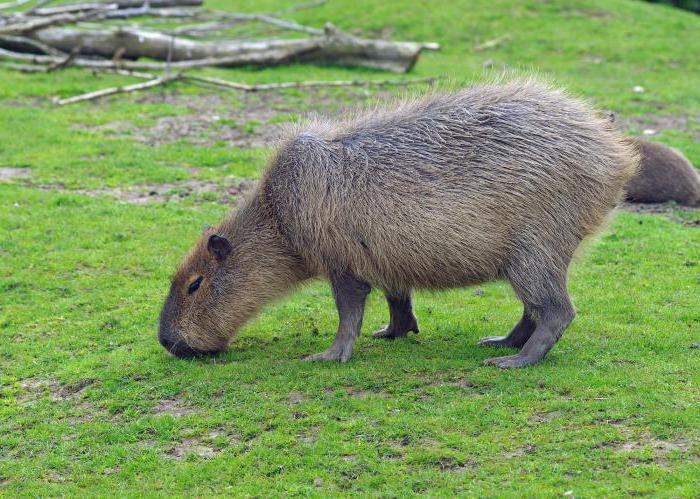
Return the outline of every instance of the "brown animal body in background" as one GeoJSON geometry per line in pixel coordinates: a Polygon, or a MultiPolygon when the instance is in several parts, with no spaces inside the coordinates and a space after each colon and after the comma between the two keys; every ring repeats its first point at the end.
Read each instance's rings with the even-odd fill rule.
{"type": "Polygon", "coordinates": [[[508,336],[484,338],[483,345],[521,348],[518,354],[485,361],[503,368],[533,365],[545,356],[575,315],[566,287],[568,265],[581,241],[596,230],[622,197],[623,187],[638,167],[635,147],[615,130],[607,118],[592,111],[588,105],[535,81],[480,85],[451,94],[433,94],[342,121],[315,121],[295,129],[278,149],[258,186],[245,203],[202,237],[178,269],[160,317],[160,342],[173,354],[183,357],[222,351],[238,329],[268,302],[290,291],[297,284],[319,275],[330,280],[339,315],[338,333],[331,347],[306,359],[348,361],[361,328],[365,299],[372,287],[383,290],[389,303],[390,324],[374,336],[393,339],[418,329],[410,301],[413,288],[453,288],[500,279],[509,281],[524,305],[523,316],[508,336]]]}
{"type": "Polygon", "coordinates": [[[674,201],[680,204],[690,206],[700,205],[700,175],[686,158],[678,151],[660,143],[637,139],[638,148],[641,156],[640,167],[638,172],[629,182],[626,189],[628,200],[643,203],[661,203],[669,201],[674,201]]]}

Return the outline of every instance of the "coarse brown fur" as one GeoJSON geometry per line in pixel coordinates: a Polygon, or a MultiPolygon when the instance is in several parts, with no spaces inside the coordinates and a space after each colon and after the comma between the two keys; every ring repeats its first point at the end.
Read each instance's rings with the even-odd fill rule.
{"type": "Polygon", "coordinates": [[[682,153],[661,143],[637,139],[637,143],[641,156],[640,168],[637,174],[631,179],[626,188],[628,200],[643,203],[659,203],[674,201],[680,204],[690,206],[700,205],[700,175],[682,153]]]}
{"type": "Polygon", "coordinates": [[[340,317],[338,334],[333,346],[310,360],[348,360],[360,329],[365,296],[373,286],[387,293],[391,323],[375,336],[393,338],[418,330],[410,300],[412,288],[454,288],[501,278],[509,281],[524,304],[524,316],[508,337],[485,339],[487,345],[523,347],[520,354],[488,361],[503,368],[527,365],[540,361],[575,315],[566,291],[566,273],[573,254],[583,239],[594,232],[622,197],[624,186],[637,168],[635,146],[617,132],[607,118],[563,92],[533,81],[514,81],[509,83],[480,85],[454,93],[436,93],[339,121],[316,120],[293,130],[278,149],[256,190],[245,204],[204,235],[179,268],[161,316],[161,342],[173,353],[183,356],[222,350],[240,327],[267,303],[306,279],[322,275],[330,280],[340,317]],[[189,295],[187,286],[202,275],[200,288],[189,295]]]}

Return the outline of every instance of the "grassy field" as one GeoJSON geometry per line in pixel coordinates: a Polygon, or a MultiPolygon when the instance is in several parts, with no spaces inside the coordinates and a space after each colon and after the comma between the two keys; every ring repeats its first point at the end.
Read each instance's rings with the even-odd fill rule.
{"type": "MultiPolygon", "coordinates": [[[[505,333],[520,317],[520,304],[504,283],[439,293],[418,292],[415,301],[422,334],[389,343],[368,336],[388,319],[383,296],[370,294],[364,331],[348,364],[307,364],[299,358],[326,348],[335,336],[336,314],[327,283],[315,282],[268,310],[242,332],[225,354],[213,359],[186,361],[168,358],[156,340],[157,316],[175,266],[206,223],[213,223],[231,208],[240,181],[258,176],[277,123],[298,119],[301,112],[356,105],[373,98],[363,90],[291,92],[253,97],[183,86],[56,109],[50,100],[133,80],[71,69],[44,75],[25,75],[0,68],[0,167],[19,175],[0,182],[0,495],[344,495],[543,496],[698,495],[700,484],[700,238],[698,211],[655,216],[622,212],[571,268],[570,290],[579,315],[543,363],[533,368],[504,371],[481,364],[499,351],[476,346],[478,338],[505,333]]],[[[415,76],[445,76],[458,85],[483,78],[502,68],[541,72],[614,113],[631,134],[653,133],[650,137],[683,150],[694,164],[700,164],[700,16],[638,1],[401,1],[331,0],[323,6],[294,14],[295,20],[317,26],[326,21],[373,37],[386,29],[392,38],[441,42],[443,50],[424,54],[414,71],[415,76]],[[505,42],[490,50],[474,52],[471,47],[503,35],[505,42]]],[[[399,77],[367,70],[294,65],[270,69],[207,70],[202,73],[248,82],[399,77]]],[[[216,0],[209,6],[242,11],[271,11],[295,2],[216,0]]]]}

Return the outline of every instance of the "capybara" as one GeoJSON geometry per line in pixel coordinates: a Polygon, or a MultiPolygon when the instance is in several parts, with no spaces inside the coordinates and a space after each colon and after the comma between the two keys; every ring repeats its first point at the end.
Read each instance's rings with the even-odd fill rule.
{"type": "Polygon", "coordinates": [[[587,104],[545,84],[532,81],[514,81],[497,84],[483,84],[453,93],[433,93],[337,121],[316,120],[293,129],[279,147],[257,187],[240,207],[203,235],[176,271],[161,315],[159,339],[168,351],[181,358],[222,351],[239,328],[268,303],[308,279],[320,276],[329,279],[339,315],[337,335],[330,348],[305,360],[349,360],[361,329],[365,300],[372,287],[383,290],[389,304],[390,324],[374,334],[378,338],[397,338],[419,329],[412,310],[411,293],[414,288],[455,288],[498,279],[508,280],[525,306],[522,318],[507,336],[485,338],[480,344],[521,348],[518,354],[489,359],[485,362],[504,368],[532,365],[543,359],[575,315],[566,287],[568,265],[581,241],[596,230],[621,199],[624,186],[637,169],[636,147],[615,130],[609,119],[587,104]]]}
{"type": "Polygon", "coordinates": [[[661,143],[637,139],[637,143],[641,158],[639,172],[631,178],[626,188],[627,200],[644,203],[661,203],[669,201],[674,201],[680,204],[690,206],[700,205],[700,175],[686,158],[680,152],[661,143]]]}

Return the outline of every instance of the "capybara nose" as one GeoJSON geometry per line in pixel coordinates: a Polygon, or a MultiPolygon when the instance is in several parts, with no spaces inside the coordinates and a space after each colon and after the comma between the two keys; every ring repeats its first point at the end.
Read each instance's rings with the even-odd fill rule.
{"type": "Polygon", "coordinates": [[[170,330],[165,324],[161,323],[159,330],[159,341],[166,350],[173,355],[180,358],[189,358],[197,356],[198,352],[190,347],[184,340],[182,340],[180,335],[170,330]]]}
{"type": "Polygon", "coordinates": [[[159,335],[159,339],[161,344],[169,353],[179,358],[192,358],[203,354],[193,349],[182,340],[176,340],[174,341],[169,338],[159,335]]]}

